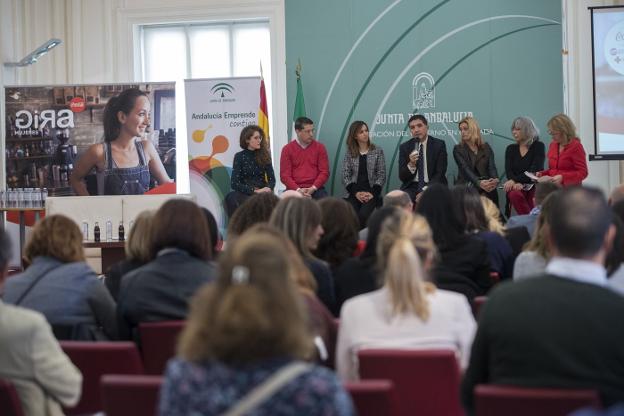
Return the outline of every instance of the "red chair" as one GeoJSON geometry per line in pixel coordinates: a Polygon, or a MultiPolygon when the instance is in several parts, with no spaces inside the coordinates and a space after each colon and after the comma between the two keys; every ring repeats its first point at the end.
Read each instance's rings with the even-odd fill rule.
{"type": "Polygon", "coordinates": [[[454,416],[464,415],[459,401],[460,381],[460,372],[455,353],[449,350],[362,350],[358,352],[359,364],[359,374],[362,379],[384,379],[391,380],[395,387],[399,404],[399,415],[439,416],[437,415],[454,416]]]}
{"type": "Polygon", "coordinates": [[[79,403],[74,407],[65,409],[66,415],[93,413],[102,411],[102,403],[100,393],[100,378],[105,374],[143,374],[144,370],[137,347],[133,342],[96,342],[63,341],[59,342],[63,350],[81,372],[83,377],[82,394],[79,403]]]}
{"type": "Polygon", "coordinates": [[[478,296],[473,299],[472,306],[472,310],[475,320],[478,320],[480,310],[487,300],[487,296],[478,296]]]}
{"type": "Polygon", "coordinates": [[[0,379],[0,410],[2,415],[7,416],[24,416],[22,406],[19,397],[15,388],[13,384],[9,380],[0,379]]]}
{"type": "Polygon", "coordinates": [[[145,368],[146,374],[159,375],[163,374],[168,360],[175,356],[177,340],[180,333],[184,328],[186,321],[165,321],[161,322],[139,323],[139,336],[143,361],[145,368]]]}
{"type": "Polygon", "coordinates": [[[164,379],[159,376],[114,375],[104,375],[101,380],[101,392],[104,412],[108,416],[155,416],[157,408],[160,388],[164,379]]]}
{"type": "Polygon", "coordinates": [[[529,415],[534,416],[564,416],[582,407],[588,407],[601,408],[599,396],[596,391],[590,390],[568,389],[534,388],[528,388],[494,385],[477,385],[475,389],[475,408],[477,416],[496,416],[500,415],[511,416],[529,415]]]}
{"type": "Polygon", "coordinates": [[[395,389],[393,383],[388,380],[362,380],[358,382],[347,382],[344,386],[351,396],[356,410],[359,416],[380,416],[378,415],[393,416],[398,415],[398,406],[395,389]]]}

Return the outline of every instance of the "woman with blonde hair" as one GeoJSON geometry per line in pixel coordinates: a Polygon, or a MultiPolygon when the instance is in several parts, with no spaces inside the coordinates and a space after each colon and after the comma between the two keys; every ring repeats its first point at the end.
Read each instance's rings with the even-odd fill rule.
{"type": "Polygon", "coordinates": [[[43,314],[55,331],[59,338],[83,340],[117,339],[117,330],[115,312],[115,302],[95,273],[86,262],[82,242],[83,236],[78,226],[68,217],[59,214],[46,217],[36,225],[24,250],[25,257],[30,266],[22,273],[11,278],[5,283],[4,302],[35,310],[43,314]]]}
{"type": "Polygon", "coordinates": [[[540,212],[537,221],[532,239],[526,245],[522,253],[519,254],[514,263],[513,276],[513,280],[520,280],[529,277],[541,275],[545,271],[546,265],[552,255],[546,234],[548,226],[547,218],[549,217],[552,204],[555,198],[552,197],[559,191],[555,191],[547,196],[542,203],[540,212]]]}
{"type": "Polygon", "coordinates": [[[230,245],[220,257],[218,278],[214,283],[201,289],[192,301],[189,319],[178,346],[179,357],[169,362],[160,396],[159,415],[213,414],[330,415],[350,415],[354,413],[350,399],[333,373],[328,370],[305,362],[313,351],[312,337],[305,324],[305,312],[291,277],[293,265],[287,256],[287,247],[277,238],[266,233],[245,233],[230,245]],[[270,391],[260,392],[265,387],[270,391]]]}
{"type": "Polygon", "coordinates": [[[458,167],[458,176],[455,183],[461,185],[474,186],[480,193],[485,195],[498,205],[498,200],[497,187],[499,180],[494,158],[494,153],[492,149],[482,138],[479,126],[475,118],[470,117],[465,117],[459,123],[459,128],[461,136],[461,143],[454,146],[453,155],[458,167]]]}
{"type": "Polygon", "coordinates": [[[383,273],[383,286],[379,290],[352,298],[345,302],[342,309],[337,349],[337,372],[343,380],[358,380],[357,357],[358,350],[373,348],[417,349],[447,348],[455,351],[462,368],[466,368],[470,349],[476,326],[470,307],[465,297],[458,293],[438,289],[429,281],[428,272],[432,265],[436,252],[431,230],[423,216],[398,211],[384,221],[377,245],[379,265],[383,273]]]}
{"type": "Polygon", "coordinates": [[[583,147],[577,135],[575,126],[569,117],[564,114],[557,114],[550,119],[547,124],[548,131],[552,138],[547,155],[548,163],[548,169],[538,172],[537,174],[539,182],[553,182],[559,185],[565,186],[574,185],[580,185],[587,176],[588,172],[586,155],[583,147]]]}

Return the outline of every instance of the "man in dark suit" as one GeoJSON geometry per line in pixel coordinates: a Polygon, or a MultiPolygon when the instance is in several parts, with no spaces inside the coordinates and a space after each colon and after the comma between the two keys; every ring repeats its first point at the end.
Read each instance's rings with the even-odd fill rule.
{"type": "Polygon", "coordinates": [[[598,189],[570,187],[551,195],[553,205],[548,218],[547,238],[554,253],[543,276],[517,282],[503,283],[493,291],[480,313],[479,326],[473,344],[469,366],[462,384],[462,400],[469,414],[473,409],[473,390],[476,385],[487,383],[528,387],[593,389],[599,393],[605,407],[624,400],[624,298],[608,288],[604,260],[611,247],[615,232],[611,219],[611,213],[603,194],[598,189]]]}
{"type": "Polygon", "coordinates": [[[412,137],[413,138],[400,145],[399,152],[399,177],[402,183],[401,189],[410,195],[411,201],[415,201],[417,195],[430,183],[438,183],[447,184],[446,174],[447,164],[447,153],[445,143],[441,140],[428,135],[428,124],[427,119],[422,115],[416,114],[410,117],[408,124],[412,137]]]}

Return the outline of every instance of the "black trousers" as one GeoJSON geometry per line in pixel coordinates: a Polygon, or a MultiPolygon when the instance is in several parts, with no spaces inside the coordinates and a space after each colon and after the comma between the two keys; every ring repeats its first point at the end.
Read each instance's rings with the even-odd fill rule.
{"type": "Polygon", "coordinates": [[[360,225],[360,230],[366,228],[368,219],[375,209],[381,206],[382,200],[380,197],[374,197],[366,203],[360,203],[355,196],[350,194],[348,198],[344,199],[352,205],[357,214],[360,225]]]}

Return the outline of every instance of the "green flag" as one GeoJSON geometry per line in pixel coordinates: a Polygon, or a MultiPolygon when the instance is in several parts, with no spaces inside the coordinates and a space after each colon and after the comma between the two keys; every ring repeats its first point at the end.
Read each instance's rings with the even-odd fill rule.
{"type": "Polygon", "coordinates": [[[306,112],[303,94],[303,90],[301,78],[301,66],[300,61],[296,67],[297,85],[296,98],[293,117],[293,124],[292,129],[291,140],[296,139],[296,134],[294,126],[294,123],[297,118],[306,116],[306,112]]]}

